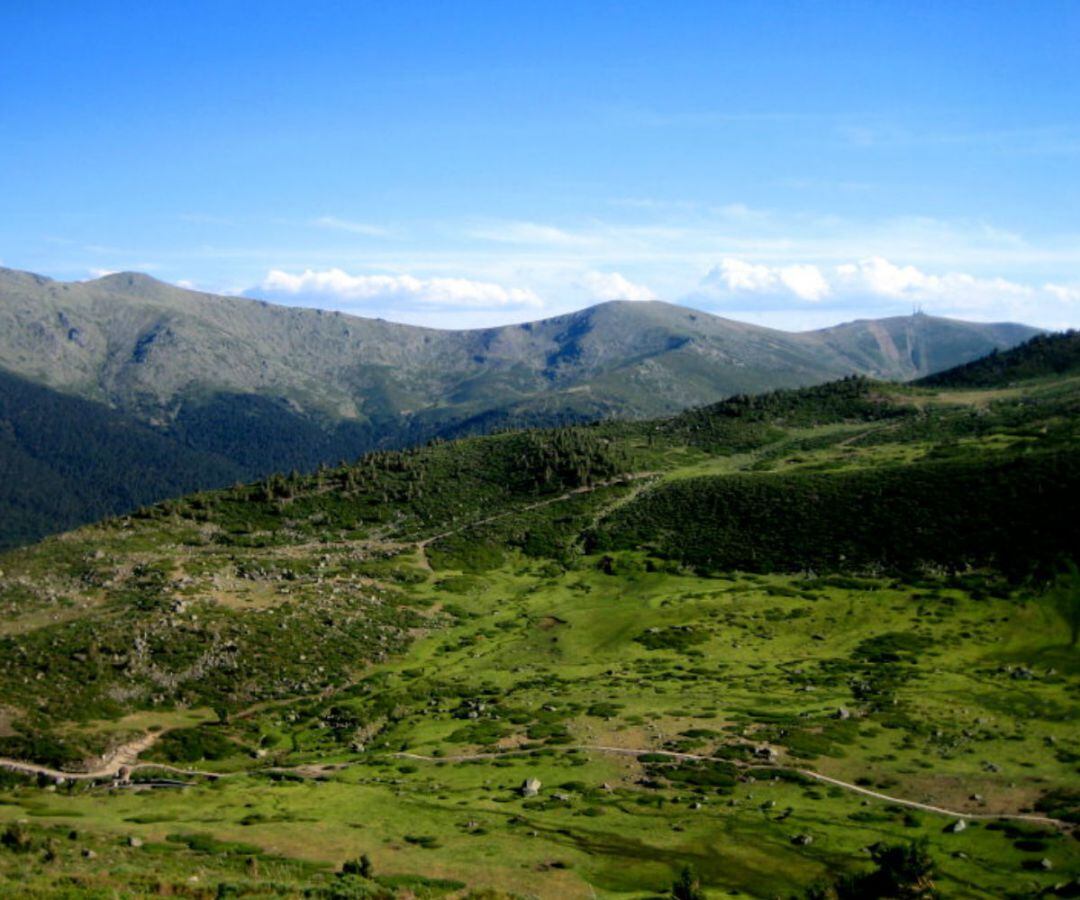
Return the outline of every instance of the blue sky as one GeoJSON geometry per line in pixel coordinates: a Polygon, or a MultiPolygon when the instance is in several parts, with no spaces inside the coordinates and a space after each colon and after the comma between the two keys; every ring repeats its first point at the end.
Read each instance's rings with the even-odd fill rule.
{"type": "Polygon", "coordinates": [[[613,298],[669,300],[779,327],[800,328],[912,309],[983,320],[1016,319],[1052,327],[1080,326],[1080,2],[903,2],[514,3],[142,2],[2,0],[0,12],[0,264],[72,280],[129,268],[195,287],[448,327],[526,320],[613,298]]]}

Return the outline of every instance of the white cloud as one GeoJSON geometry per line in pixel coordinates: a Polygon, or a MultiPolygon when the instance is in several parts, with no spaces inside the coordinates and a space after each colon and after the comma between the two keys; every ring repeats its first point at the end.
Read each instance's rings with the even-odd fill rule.
{"type": "Polygon", "coordinates": [[[820,270],[815,265],[794,265],[783,267],[779,271],[779,277],[782,283],[793,293],[802,300],[817,301],[830,293],[830,287],[820,270]]]}
{"type": "Polygon", "coordinates": [[[684,302],[763,324],[806,327],[833,323],[839,320],[908,314],[915,304],[929,314],[983,321],[1016,321],[1053,329],[1075,327],[1080,310],[1080,283],[1047,282],[1037,285],[1001,278],[956,271],[932,272],[910,264],[896,264],[879,255],[831,265],[771,265],[727,257],[706,273],[696,290],[683,297],[684,302]]]}
{"type": "Polygon", "coordinates": [[[113,274],[116,274],[118,270],[103,268],[89,268],[89,274],[95,279],[106,277],[113,274]]]}
{"type": "Polygon", "coordinates": [[[601,301],[610,300],[649,301],[658,299],[649,287],[631,281],[618,272],[597,272],[593,271],[585,274],[582,279],[583,284],[592,296],[601,301]]]}
{"type": "Polygon", "coordinates": [[[277,269],[271,270],[260,285],[260,290],[271,294],[313,298],[330,304],[355,306],[393,304],[430,308],[494,309],[512,307],[541,307],[542,300],[529,288],[508,288],[496,283],[459,278],[438,277],[425,279],[407,275],[352,275],[337,267],[321,271],[308,269],[297,275],[277,269]]]}
{"type": "Polygon", "coordinates": [[[762,264],[756,264],[733,258],[726,258],[707,275],[705,281],[706,286],[719,285],[731,292],[770,293],[789,293],[802,300],[809,301],[818,301],[830,293],[830,286],[820,269],[816,265],[802,264],[774,267],[762,264]]]}
{"type": "Polygon", "coordinates": [[[1036,292],[1034,288],[1001,278],[980,278],[967,273],[951,272],[940,275],[930,274],[910,265],[898,266],[881,257],[872,257],[858,262],[839,265],[835,269],[835,285],[840,293],[869,294],[887,298],[947,304],[951,309],[976,309],[1001,301],[1019,301],[1033,297],[1036,292]]]}
{"type": "Polygon", "coordinates": [[[1047,283],[1043,285],[1043,290],[1064,304],[1080,304],[1080,284],[1069,285],[1053,283],[1047,283]]]}
{"type": "MultiPolygon", "coordinates": [[[[911,265],[897,265],[882,257],[876,256],[824,268],[806,264],[772,266],[731,258],[725,259],[702,279],[702,288],[711,293],[768,295],[781,298],[787,296],[806,301],[819,301],[829,296],[840,304],[855,300],[932,302],[949,309],[967,308],[975,309],[1003,301],[1024,301],[1037,295],[1036,288],[1001,278],[983,278],[960,272],[932,274],[911,265]]],[[[1067,286],[1049,285],[1043,289],[1063,300],[1070,290],[1067,286]]]]}

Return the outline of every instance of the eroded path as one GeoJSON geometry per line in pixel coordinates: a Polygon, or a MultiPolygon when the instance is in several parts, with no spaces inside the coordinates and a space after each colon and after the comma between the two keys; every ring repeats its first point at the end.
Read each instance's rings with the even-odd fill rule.
{"type": "Polygon", "coordinates": [[[67,771],[33,763],[0,757],[0,768],[22,774],[34,776],[43,776],[54,779],[79,780],[102,780],[118,776],[122,769],[131,769],[148,765],[138,762],[138,757],[156,742],[163,732],[150,732],[142,736],[115,748],[104,756],[96,767],[81,771],[67,771]]]}

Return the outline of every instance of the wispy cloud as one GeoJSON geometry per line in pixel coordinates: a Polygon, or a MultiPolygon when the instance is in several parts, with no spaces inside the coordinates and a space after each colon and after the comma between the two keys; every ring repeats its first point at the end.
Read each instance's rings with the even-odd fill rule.
{"type": "Polygon", "coordinates": [[[386,228],[368,223],[353,221],[329,215],[324,215],[311,220],[310,224],[314,227],[336,230],[363,236],[383,238],[389,237],[393,234],[386,228]]]}
{"type": "Polygon", "coordinates": [[[468,232],[469,237],[484,241],[510,244],[564,247],[572,246],[579,247],[597,244],[598,238],[595,234],[582,231],[569,231],[552,225],[523,221],[506,221],[472,228],[468,232]]]}

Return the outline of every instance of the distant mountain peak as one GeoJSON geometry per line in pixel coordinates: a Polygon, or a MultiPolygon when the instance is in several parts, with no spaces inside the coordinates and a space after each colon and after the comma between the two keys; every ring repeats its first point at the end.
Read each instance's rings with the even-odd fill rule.
{"type": "Polygon", "coordinates": [[[183,290],[142,272],[134,271],[122,271],[108,274],[87,282],[87,284],[103,287],[113,291],[143,291],[152,289],[169,288],[183,290]]]}

